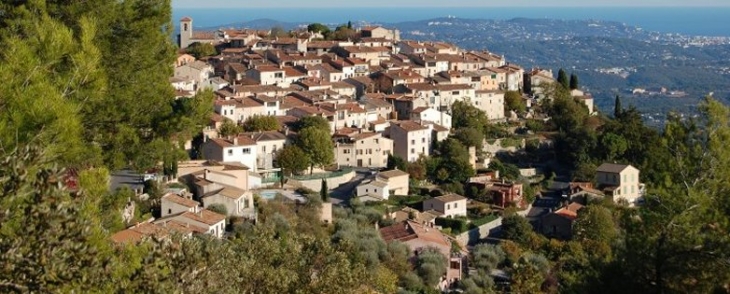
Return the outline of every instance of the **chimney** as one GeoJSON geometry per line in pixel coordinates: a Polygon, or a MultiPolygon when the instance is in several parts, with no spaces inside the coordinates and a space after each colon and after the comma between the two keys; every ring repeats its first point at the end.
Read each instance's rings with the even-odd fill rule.
{"type": "Polygon", "coordinates": [[[236,146],[238,145],[238,136],[237,136],[233,138],[233,145],[236,146]]]}
{"type": "Polygon", "coordinates": [[[208,180],[208,175],[210,172],[210,170],[206,169],[205,168],[203,178],[207,180],[208,180]]]}

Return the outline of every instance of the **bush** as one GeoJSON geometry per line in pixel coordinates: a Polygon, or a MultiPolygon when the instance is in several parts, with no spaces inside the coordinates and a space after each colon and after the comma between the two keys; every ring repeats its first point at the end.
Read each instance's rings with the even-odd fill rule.
{"type": "Polygon", "coordinates": [[[224,204],[216,203],[214,204],[212,204],[206,208],[209,210],[223,215],[227,215],[227,209],[224,204]]]}
{"type": "Polygon", "coordinates": [[[465,220],[445,218],[436,218],[435,223],[437,223],[435,224],[444,228],[450,228],[452,233],[455,234],[459,234],[468,230],[468,225],[466,221],[465,220]]]}

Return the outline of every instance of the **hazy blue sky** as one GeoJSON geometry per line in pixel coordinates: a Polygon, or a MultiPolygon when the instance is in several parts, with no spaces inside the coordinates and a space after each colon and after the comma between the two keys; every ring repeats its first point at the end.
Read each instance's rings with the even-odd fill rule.
{"type": "MultiPolygon", "coordinates": [[[[502,7],[535,6],[536,0],[515,0],[507,1],[485,0],[403,0],[399,1],[387,0],[354,1],[332,0],[173,0],[173,7],[182,8],[225,7],[254,7],[258,8],[277,7],[374,7],[393,6],[397,7],[410,6],[433,7],[502,7]]],[[[593,6],[680,6],[730,6],[730,0],[696,0],[692,1],[684,0],[569,0],[543,0],[536,6],[576,6],[580,7],[593,6]]]]}

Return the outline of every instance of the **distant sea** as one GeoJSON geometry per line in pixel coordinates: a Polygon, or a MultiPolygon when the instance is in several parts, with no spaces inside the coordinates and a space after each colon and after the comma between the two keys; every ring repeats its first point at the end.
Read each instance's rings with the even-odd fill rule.
{"type": "Polygon", "coordinates": [[[615,21],[642,28],[646,30],[667,33],[679,33],[687,35],[716,36],[730,37],[730,7],[698,7],[694,8],[680,7],[663,8],[647,7],[582,7],[578,8],[536,7],[452,8],[426,8],[396,7],[378,8],[369,7],[365,8],[286,8],[282,9],[266,8],[213,8],[207,9],[173,8],[173,21],[177,26],[177,21],[185,15],[193,18],[195,28],[213,27],[265,18],[285,22],[302,23],[319,22],[329,24],[341,24],[350,21],[356,22],[363,21],[373,23],[393,23],[407,21],[414,21],[451,16],[462,18],[483,19],[541,18],[569,20],[600,20],[615,21]]]}

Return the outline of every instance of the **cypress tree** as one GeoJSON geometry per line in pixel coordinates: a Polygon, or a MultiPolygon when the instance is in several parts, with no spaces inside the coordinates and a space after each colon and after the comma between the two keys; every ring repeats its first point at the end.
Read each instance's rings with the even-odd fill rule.
{"type": "Polygon", "coordinates": [[[327,202],[329,200],[329,196],[326,179],[323,178],[322,180],[321,187],[320,195],[323,202],[327,202]]]}
{"type": "Polygon", "coordinates": [[[578,78],[576,74],[572,73],[570,77],[570,81],[569,82],[571,91],[579,88],[579,83],[578,78]]]}
{"type": "Polygon", "coordinates": [[[620,96],[618,95],[616,95],[615,99],[614,114],[614,118],[616,118],[620,117],[623,112],[621,102],[620,96]]]}
{"type": "Polygon", "coordinates": [[[558,73],[558,80],[557,78],[558,83],[564,87],[564,89],[569,89],[569,82],[568,77],[564,69],[561,68],[558,73]]]}

